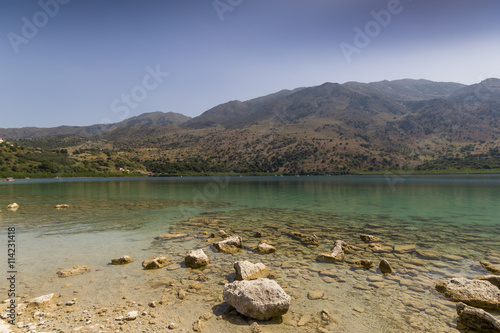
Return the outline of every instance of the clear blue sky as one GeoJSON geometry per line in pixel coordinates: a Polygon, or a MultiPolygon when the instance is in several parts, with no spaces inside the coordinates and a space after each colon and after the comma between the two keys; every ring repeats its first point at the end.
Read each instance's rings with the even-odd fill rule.
{"type": "Polygon", "coordinates": [[[150,111],[179,112],[189,116],[196,116],[216,105],[232,100],[245,100],[282,90],[331,82],[359,81],[364,82],[408,78],[458,82],[472,84],[488,77],[500,77],[500,0],[341,0],[70,0],[0,0],[0,127],[83,125],[117,121],[150,111]]]}

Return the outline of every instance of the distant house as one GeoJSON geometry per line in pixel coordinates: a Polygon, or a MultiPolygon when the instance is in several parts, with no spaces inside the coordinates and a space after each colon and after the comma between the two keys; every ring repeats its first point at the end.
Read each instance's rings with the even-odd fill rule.
{"type": "Polygon", "coordinates": [[[0,139],[0,143],[3,143],[4,141],[1,137],[0,139]]]}

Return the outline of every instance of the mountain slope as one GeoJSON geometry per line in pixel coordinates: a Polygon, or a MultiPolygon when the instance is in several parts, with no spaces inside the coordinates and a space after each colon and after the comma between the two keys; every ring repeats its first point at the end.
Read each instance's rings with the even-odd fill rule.
{"type": "Polygon", "coordinates": [[[0,136],[1,138],[13,140],[18,139],[26,139],[53,136],[61,136],[65,135],[80,136],[89,136],[103,133],[116,128],[123,128],[137,126],[155,126],[178,125],[192,118],[177,113],[171,112],[166,113],[160,112],[150,112],[152,113],[147,113],[121,121],[122,122],[111,124],[99,124],[87,126],[61,126],[53,128],[42,128],[32,127],[5,129],[7,128],[0,128],[0,136]]]}

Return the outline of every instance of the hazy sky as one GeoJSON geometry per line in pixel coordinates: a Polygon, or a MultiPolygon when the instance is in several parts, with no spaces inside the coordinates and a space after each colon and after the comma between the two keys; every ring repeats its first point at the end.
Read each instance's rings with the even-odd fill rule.
{"type": "Polygon", "coordinates": [[[488,77],[500,77],[500,1],[494,0],[175,0],[0,0],[0,127],[84,125],[106,122],[117,122],[129,117],[152,111],[175,111],[194,117],[216,105],[232,100],[246,100],[281,90],[332,82],[360,81],[365,82],[409,78],[459,82],[471,85],[488,77]]]}

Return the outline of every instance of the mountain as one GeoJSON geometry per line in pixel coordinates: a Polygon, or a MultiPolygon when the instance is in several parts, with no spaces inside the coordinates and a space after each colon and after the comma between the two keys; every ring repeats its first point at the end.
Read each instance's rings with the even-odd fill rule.
{"type": "Polygon", "coordinates": [[[99,134],[118,128],[123,128],[137,126],[146,126],[148,127],[155,126],[178,125],[192,118],[177,113],[171,112],[166,113],[160,112],[151,112],[124,120],[118,123],[110,124],[99,124],[87,126],[62,126],[51,128],[39,128],[35,127],[15,128],[0,128],[0,138],[13,140],[18,139],[26,139],[53,136],[61,136],[65,135],[78,136],[89,136],[99,134]]]}
{"type": "MultiPolygon", "coordinates": [[[[246,101],[232,101],[216,106],[192,119],[178,114],[155,112],[128,119],[117,124],[72,128],[72,136],[53,136],[67,128],[39,129],[34,135],[53,133],[49,136],[26,140],[17,140],[18,144],[29,147],[65,151],[75,160],[73,165],[81,165],[91,172],[116,172],[124,168],[135,168],[140,172],[172,175],[210,173],[348,173],[364,171],[389,172],[428,170],[500,170],[500,80],[492,78],[473,85],[410,79],[369,83],[349,82],[342,84],[328,82],[318,86],[285,90],[246,101]]],[[[18,136],[30,134],[24,129],[19,129],[18,136]]],[[[30,172],[27,165],[23,172],[30,172]]],[[[7,136],[0,131],[0,136],[7,136]]]]}
{"type": "Polygon", "coordinates": [[[440,98],[445,98],[466,86],[462,84],[450,82],[436,82],[420,79],[421,80],[402,79],[404,80],[384,81],[369,83],[348,82],[344,84],[351,89],[366,93],[375,94],[381,94],[398,101],[405,101],[426,100],[440,98]]]}

